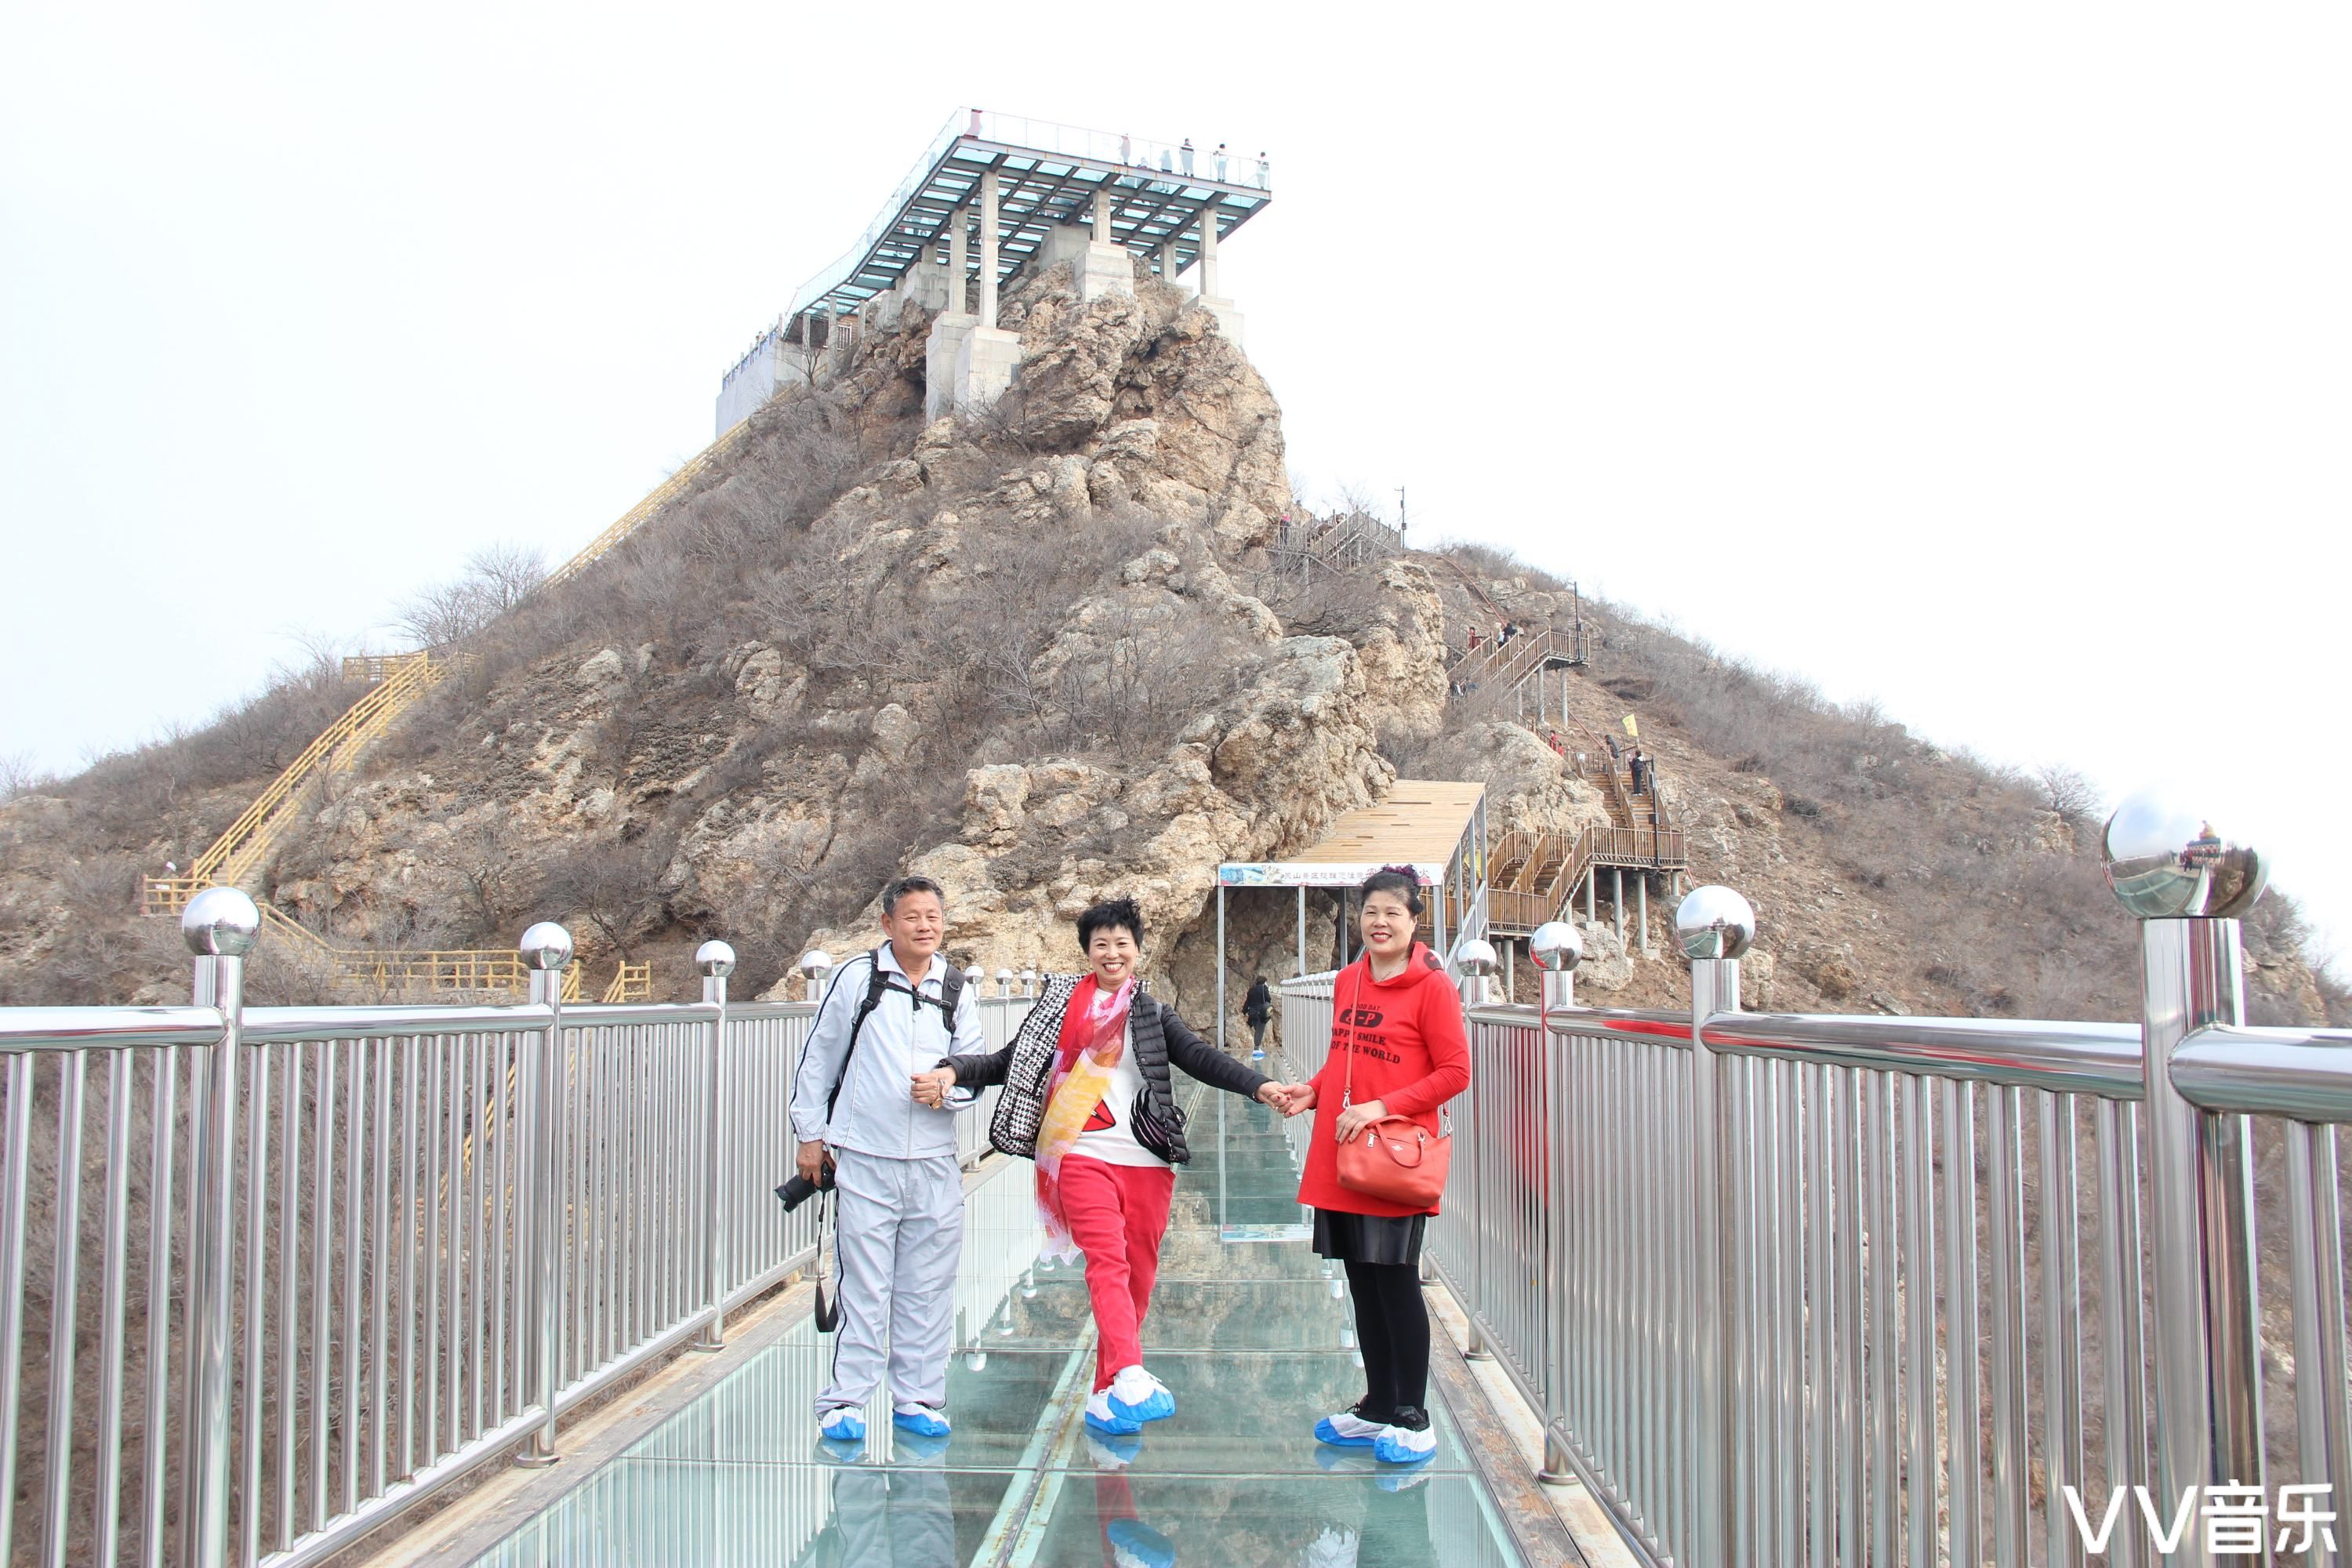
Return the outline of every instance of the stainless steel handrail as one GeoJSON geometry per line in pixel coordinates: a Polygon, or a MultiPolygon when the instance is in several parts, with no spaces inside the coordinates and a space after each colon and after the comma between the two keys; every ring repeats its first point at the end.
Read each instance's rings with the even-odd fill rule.
{"type": "Polygon", "coordinates": [[[2171,1055],[2170,1078],[2183,1097],[2207,1110],[2276,1116],[2313,1123],[2352,1123],[2352,1031],[2289,1029],[2211,1026],[2194,1033],[2171,1055]]]}
{"type": "MultiPolygon", "coordinates": [[[[1979,1083],[2012,1085],[2137,1100],[2142,1097],[2141,1032],[2130,1025],[2018,1020],[1739,1014],[1711,1016],[1701,1027],[1707,1045],[1719,1051],[1823,1065],[1921,1074],[1979,1083]]],[[[1574,1033],[1572,1023],[1555,1017],[1555,1031],[1574,1033]]]]}
{"type": "Polygon", "coordinates": [[[0,1009],[0,1052],[19,1052],[214,1045],[222,1039],[226,1024],[219,1009],[208,1007],[33,1007],[0,1009]]]}

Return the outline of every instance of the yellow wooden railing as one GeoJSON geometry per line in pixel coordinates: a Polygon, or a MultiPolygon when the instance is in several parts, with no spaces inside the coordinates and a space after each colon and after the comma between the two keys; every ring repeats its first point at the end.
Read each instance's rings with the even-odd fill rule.
{"type": "Polygon", "coordinates": [[[650,1000],[650,961],[632,963],[624,960],[619,965],[614,979],[602,996],[604,1003],[614,1004],[650,1000]]]}
{"type": "Polygon", "coordinates": [[[380,680],[326,728],[196,859],[185,873],[144,879],[142,907],[149,915],[176,916],[196,892],[212,886],[236,886],[258,869],[298,814],[294,809],[307,784],[327,773],[349,771],[366,747],[447,673],[452,663],[423,652],[352,661],[382,669],[380,680]]]}
{"type": "Polygon", "coordinates": [[[542,580],[533,592],[548,589],[575,577],[626,540],[635,530],[688,490],[715,467],[719,460],[738,448],[745,438],[747,426],[740,423],[685,464],[571,559],[542,580]]]}

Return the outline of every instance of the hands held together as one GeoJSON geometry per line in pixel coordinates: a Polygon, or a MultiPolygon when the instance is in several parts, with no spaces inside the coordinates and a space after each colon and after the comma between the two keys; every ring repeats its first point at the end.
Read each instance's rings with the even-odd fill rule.
{"type": "Polygon", "coordinates": [[[1317,1089],[1309,1083],[1286,1084],[1268,1082],[1261,1087],[1256,1095],[1257,1100],[1277,1110],[1286,1118],[1295,1116],[1313,1108],[1317,1101],[1317,1089]]]}

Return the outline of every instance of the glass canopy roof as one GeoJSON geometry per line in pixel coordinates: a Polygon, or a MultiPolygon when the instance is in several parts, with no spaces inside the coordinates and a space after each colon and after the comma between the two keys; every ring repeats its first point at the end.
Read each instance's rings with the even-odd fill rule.
{"type": "MultiPolygon", "coordinates": [[[[982,174],[992,167],[999,175],[998,270],[1001,282],[1034,257],[1055,225],[1090,223],[1096,193],[1111,194],[1113,239],[1139,257],[1173,241],[1178,271],[1193,264],[1198,248],[1198,224],[1203,210],[1215,212],[1222,239],[1271,201],[1268,164],[1257,155],[1221,157],[1213,152],[967,109],[951,119],[858,242],[802,286],[786,315],[814,310],[845,313],[896,285],[914,263],[926,258],[945,263],[949,218],[966,205],[977,208],[982,174]]],[[[979,246],[972,243],[965,264],[976,273],[979,246]]]]}

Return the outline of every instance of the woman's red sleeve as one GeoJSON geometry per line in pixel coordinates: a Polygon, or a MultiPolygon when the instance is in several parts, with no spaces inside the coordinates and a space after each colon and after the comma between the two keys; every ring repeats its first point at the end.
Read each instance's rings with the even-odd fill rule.
{"type": "Polygon", "coordinates": [[[1390,1115],[1416,1117],[1439,1107],[1464,1091],[1471,1081],[1470,1059],[1459,1000],[1448,984],[1426,984],[1420,988],[1422,1001],[1415,1018],[1432,1062],[1432,1072],[1401,1090],[1382,1096],[1382,1104],[1390,1115]]]}

